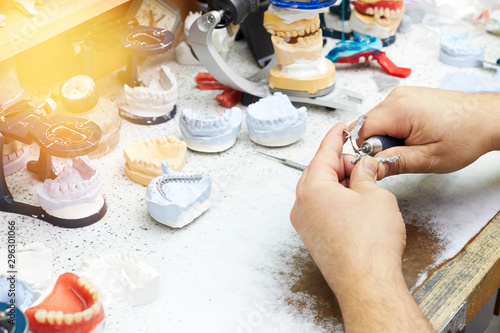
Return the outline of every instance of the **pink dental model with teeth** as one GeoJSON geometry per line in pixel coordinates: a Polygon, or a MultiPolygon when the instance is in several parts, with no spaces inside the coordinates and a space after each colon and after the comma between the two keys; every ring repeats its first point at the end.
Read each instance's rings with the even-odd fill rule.
{"type": "Polygon", "coordinates": [[[79,277],[72,273],[65,273],[60,275],[54,287],[48,296],[43,299],[40,303],[27,309],[25,313],[29,321],[29,331],[33,333],[50,333],[54,332],[67,333],[88,333],[101,331],[105,315],[103,306],[101,293],[95,284],[85,277],[79,277]]]}

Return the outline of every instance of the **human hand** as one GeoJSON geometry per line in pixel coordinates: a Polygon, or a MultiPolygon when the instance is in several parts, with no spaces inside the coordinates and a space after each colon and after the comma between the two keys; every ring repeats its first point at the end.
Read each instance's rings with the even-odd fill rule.
{"type": "Polygon", "coordinates": [[[382,276],[388,272],[401,271],[401,260],[406,240],[405,227],[395,197],[388,191],[376,185],[377,174],[382,177],[386,165],[377,163],[372,157],[365,157],[355,165],[351,163],[355,156],[342,154],[342,148],[345,141],[343,130],[347,129],[345,124],[339,123],[332,128],[324,139],[314,158],[305,170],[297,185],[297,198],[290,216],[291,221],[330,286],[338,296],[348,289],[345,285],[352,283],[354,277],[376,272],[382,276]]]}
{"type": "Polygon", "coordinates": [[[309,166],[305,168],[297,186],[296,201],[290,215],[291,221],[338,300],[341,308],[345,331],[350,333],[365,332],[388,332],[429,333],[433,330],[408,290],[402,271],[402,256],[406,241],[405,227],[395,197],[389,192],[376,185],[376,179],[384,174],[386,165],[377,163],[372,157],[365,157],[355,165],[351,164],[355,156],[342,155],[342,148],[345,141],[343,132],[348,126],[339,123],[329,131],[309,166]]]}
{"type": "MultiPolygon", "coordinates": [[[[378,153],[376,157],[388,157],[400,154],[401,158],[394,163],[386,165],[386,175],[391,175],[403,173],[444,173],[456,171],[470,164],[482,155],[492,150],[500,149],[497,119],[499,114],[497,105],[500,101],[500,94],[469,94],[460,92],[420,87],[397,87],[380,103],[367,113],[367,119],[359,134],[358,145],[368,138],[374,135],[387,135],[397,138],[405,139],[406,146],[394,147],[378,153]]],[[[349,128],[353,128],[356,123],[352,123],[349,128]]]]}

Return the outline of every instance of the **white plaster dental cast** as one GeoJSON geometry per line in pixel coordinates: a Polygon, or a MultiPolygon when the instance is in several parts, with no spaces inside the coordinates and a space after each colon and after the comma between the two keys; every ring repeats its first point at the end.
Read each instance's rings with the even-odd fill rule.
{"type": "Polygon", "coordinates": [[[152,267],[140,260],[138,256],[128,251],[123,251],[125,252],[109,254],[90,261],[84,261],[80,271],[82,276],[89,277],[95,284],[99,286],[104,295],[109,294],[124,293],[129,303],[133,306],[148,304],[156,300],[158,296],[159,284],[160,276],[152,267]]]}
{"type": "Polygon", "coordinates": [[[23,168],[28,162],[29,158],[29,146],[18,141],[12,140],[6,137],[3,152],[3,161],[4,175],[7,176],[16,172],[23,168]]]}
{"type": "Polygon", "coordinates": [[[126,163],[125,167],[127,176],[133,181],[146,186],[150,183],[152,179],[162,174],[162,161],[167,161],[174,171],[181,171],[186,161],[187,146],[185,142],[171,136],[163,137],[153,137],[142,140],[137,140],[124,149],[124,154],[126,159],[126,163]]]}
{"type": "Polygon", "coordinates": [[[440,42],[440,48],[439,57],[441,61],[451,66],[462,67],[482,67],[485,54],[485,46],[474,46],[470,43],[468,31],[464,28],[450,35],[441,37],[440,42]]]}
{"type": "Polygon", "coordinates": [[[66,333],[97,333],[103,332],[104,320],[105,316],[102,295],[98,287],[88,277],[80,277],[73,273],[68,272],[60,275],[52,289],[47,294],[43,296],[31,307],[24,311],[29,322],[29,330],[33,333],[51,333],[55,332],[66,333]]]}
{"type": "MultiPolygon", "coordinates": [[[[53,268],[53,259],[52,250],[46,247],[41,243],[31,243],[33,244],[19,245],[16,249],[16,256],[17,260],[16,264],[17,272],[17,279],[24,281],[30,286],[35,298],[38,298],[51,284],[53,268]]],[[[0,277],[7,277],[9,276],[8,272],[7,261],[0,261],[0,277]]],[[[7,249],[0,249],[0,255],[5,258],[7,258],[7,249]]]]}
{"type": "Polygon", "coordinates": [[[96,213],[101,209],[104,203],[104,199],[100,193],[102,182],[96,167],[87,156],[76,157],[72,161],[72,166],[66,165],[55,179],[49,179],[45,180],[43,185],[38,187],[37,192],[39,205],[48,213],[54,216],[71,219],[86,217],[96,213]]]}
{"type": "Polygon", "coordinates": [[[162,65],[160,69],[158,78],[151,80],[143,86],[131,87],[125,84],[124,87],[127,105],[121,107],[122,111],[121,115],[124,116],[123,111],[126,112],[125,118],[133,122],[135,117],[141,119],[150,119],[150,123],[157,123],[156,118],[166,121],[170,119],[175,115],[176,103],[178,95],[178,87],[176,78],[168,66],[162,65]]]}
{"type": "Polygon", "coordinates": [[[224,110],[224,112],[217,116],[213,115],[201,116],[199,112],[188,109],[183,110],[179,119],[179,124],[183,139],[191,150],[210,153],[223,151],[228,149],[233,146],[236,141],[237,136],[240,131],[243,117],[241,109],[237,107],[224,110]]]}
{"type": "Polygon", "coordinates": [[[162,162],[163,171],[162,175],[152,180],[147,189],[146,196],[146,201],[149,212],[152,217],[159,222],[173,228],[181,228],[190,223],[210,207],[211,177],[209,174],[201,175],[188,175],[171,171],[167,162],[162,162]]]}
{"type": "Polygon", "coordinates": [[[246,122],[250,137],[252,141],[263,146],[276,147],[289,145],[299,140],[306,133],[307,127],[307,109],[303,106],[298,109],[293,106],[287,95],[278,92],[271,96],[263,98],[253,104],[250,104],[247,109],[246,122]]]}

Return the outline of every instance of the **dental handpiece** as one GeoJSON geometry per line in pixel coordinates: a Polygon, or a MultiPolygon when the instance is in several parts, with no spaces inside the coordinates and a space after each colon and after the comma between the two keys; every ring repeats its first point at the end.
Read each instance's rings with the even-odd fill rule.
{"type": "Polygon", "coordinates": [[[379,152],[386,149],[397,146],[404,146],[405,144],[404,139],[400,139],[387,136],[373,136],[368,139],[361,144],[359,151],[368,155],[373,156],[379,152]]]}

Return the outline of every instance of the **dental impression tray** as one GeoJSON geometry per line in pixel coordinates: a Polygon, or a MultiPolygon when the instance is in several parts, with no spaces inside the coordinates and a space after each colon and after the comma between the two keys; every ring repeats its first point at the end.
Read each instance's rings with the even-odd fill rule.
{"type": "Polygon", "coordinates": [[[169,169],[167,162],[162,162],[163,171],[162,175],[152,180],[148,187],[146,194],[146,201],[149,212],[152,217],[159,222],[173,228],[181,228],[190,223],[210,207],[211,177],[209,174],[201,175],[190,175],[174,172],[169,169]]]}
{"type": "MultiPolygon", "coordinates": [[[[276,58],[272,61],[261,71],[249,78],[244,78],[231,68],[218,53],[215,48],[212,41],[212,34],[214,30],[219,24],[223,20],[224,12],[213,10],[200,17],[191,27],[188,38],[191,46],[194,52],[200,61],[217,80],[227,86],[245,93],[249,95],[261,98],[272,94],[268,82],[269,74],[271,70],[277,63],[276,58]]],[[[331,75],[323,78],[328,83],[326,88],[312,89],[315,91],[307,91],[292,90],[290,85],[293,81],[282,78],[281,73],[276,73],[277,89],[286,93],[292,102],[298,102],[319,105],[335,109],[353,110],[364,99],[361,94],[343,89],[335,86],[335,83],[331,84],[331,75]],[[280,88],[282,82],[285,88],[280,88]]]]}
{"type": "MultiPolygon", "coordinates": [[[[30,161],[27,166],[28,170],[37,174],[39,179],[43,180],[56,178],[57,174],[52,165],[52,156],[68,158],[86,155],[96,149],[103,134],[98,125],[91,121],[81,118],[59,115],[48,117],[47,114],[54,110],[56,106],[53,100],[50,99],[38,106],[24,100],[16,103],[7,109],[0,108],[0,155],[3,155],[3,150],[5,137],[27,144],[36,143],[40,148],[40,153],[37,161],[30,161]]],[[[92,203],[93,209],[75,212],[70,216],[53,214],[41,207],[15,201],[7,186],[5,178],[2,158],[0,165],[0,210],[2,211],[24,215],[45,221],[54,225],[67,228],[75,228],[87,226],[100,220],[106,213],[106,204],[102,195],[92,203]]]]}

